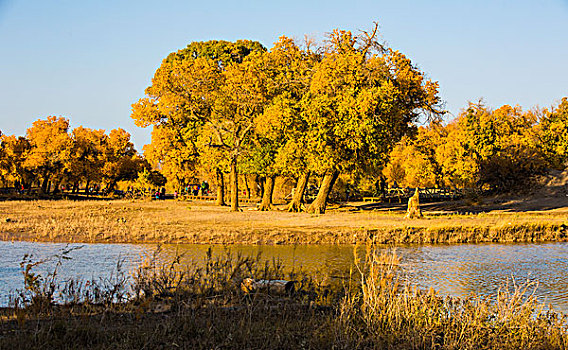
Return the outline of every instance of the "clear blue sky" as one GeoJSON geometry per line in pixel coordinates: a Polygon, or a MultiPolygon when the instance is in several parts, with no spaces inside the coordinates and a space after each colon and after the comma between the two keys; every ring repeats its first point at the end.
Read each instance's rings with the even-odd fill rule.
{"type": "Polygon", "coordinates": [[[143,96],[154,72],[168,53],[184,47],[190,42],[213,39],[233,40],[246,39],[258,40],[268,47],[282,34],[300,39],[306,34],[319,38],[334,28],[355,30],[371,28],[373,21],[379,21],[383,38],[390,46],[403,52],[432,79],[440,82],[442,98],[447,102],[447,108],[454,116],[469,102],[483,97],[488,105],[519,104],[524,107],[549,106],[568,94],[568,0],[532,0],[356,1],[233,1],[223,0],[211,1],[35,0],[0,0],[0,130],[7,134],[23,135],[32,122],[49,115],[64,116],[71,120],[71,125],[110,130],[120,126],[131,133],[138,149],[150,141],[150,130],[137,128],[130,119],[131,104],[143,96]]]}

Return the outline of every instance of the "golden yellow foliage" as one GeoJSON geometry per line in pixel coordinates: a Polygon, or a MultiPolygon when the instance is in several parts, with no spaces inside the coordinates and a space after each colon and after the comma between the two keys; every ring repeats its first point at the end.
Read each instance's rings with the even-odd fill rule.
{"type": "Polygon", "coordinates": [[[69,121],[62,117],[51,116],[44,120],[38,120],[33,123],[32,127],[27,130],[26,136],[30,142],[31,146],[31,150],[27,155],[24,165],[35,173],[42,181],[42,191],[46,192],[49,179],[62,177],[65,163],[69,160],[72,146],[72,139],[68,133],[69,121]]]}

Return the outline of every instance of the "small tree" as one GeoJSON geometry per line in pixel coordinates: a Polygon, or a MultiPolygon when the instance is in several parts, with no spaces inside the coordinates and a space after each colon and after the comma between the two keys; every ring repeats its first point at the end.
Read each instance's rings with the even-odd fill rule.
{"type": "Polygon", "coordinates": [[[140,190],[145,194],[147,188],[153,188],[162,187],[166,185],[167,179],[159,172],[155,170],[151,171],[144,167],[142,170],[138,172],[137,177],[134,184],[134,187],[140,190]]]}
{"type": "Polygon", "coordinates": [[[27,168],[25,166],[25,160],[27,155],[31,149],[30,141],[24,137],[17,137],[13,135],[0,135],[0,176],[5,187],[9,183],[13,184],[18,183],[28,189],[34,177],[32,172],[27,168]]]}
{"type": "Polygon", "coordinates": [[[78,183],[82,181],[86,182],[85,190],[87,193],[90,183],[102,181],[102,170],[105,164],[106,159],[107,143],[107,136],[104,130],[94,130],[80,126],[73,130],[71,135],[73,143],[71,150],[71,155],[65,165],[65,171],[67,179],[74,183],[78,183]]]}
{"type": "Polygon", "coordinates": [[[118,181],[129,180],[135,180],[139,171],[144,163],[143,159],[138,155],[134,146],[130,139],[130,134],[121,128],[112,130],[109,134],[105,146],[105,160],[102,172],[102,177],[107,183],[107,188],[114,189],[118,181]]]}

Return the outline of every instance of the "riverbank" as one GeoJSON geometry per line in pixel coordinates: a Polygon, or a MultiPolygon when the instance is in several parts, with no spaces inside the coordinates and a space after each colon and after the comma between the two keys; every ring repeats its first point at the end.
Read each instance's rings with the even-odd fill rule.
{"type": "Polygon", "coordinates": [[[486,212],[467,213],[456,211],[454,206],[424,205],[424,219],[403,219],[404,213],[403,206],[382,206],[353,203],[349,205],[330,207],[325,215],[314,215],[281,211],[259,212],[252,206],[244,207],[242,212],[229,212],[228,208],[215,206],[207,203],[169,200],[163,201],[62,201],[41,201],[10,201],[0,202],[0,240],[17,240],[57,242],[112,243],[181,243],[226,244],[311,244],[322,243],[345,244],[372,242],[386,244],[429,243],[531,242],[568,241],[568,208],[532,211],[507,211],[494,209],[486,212]]]}
{"type": "Polygon", "coordinates": [[[135,274],[130,295],[126,296],[124,280],[119,275],[112,281],[66,281],[62,284],[35,274],[35,265],[26,271],[27,291],[16,302],[16,307],[0,309],[0,349],[43,349],[48,348],[87,349],[160,349],[180,348],[203,349],[219,348],[233,349],[474,349],[565,349],[568,344],[566,316],[547,310],[530,296],[532,285],[518,288],[510,293],[505,289],[495,300],[447,298],[440,297],[434,291],[424,292],[397,280],[399,261],[395,253],[377,254],[371,245],[362,260],[340,279],[323,274],[315,276],[306,275],[299,271],[284,273],[285,267],[255,258],[232,255],[207,259],[205,269],[182,265],[176,260],[160,263],[152,259],[135,274]],[[282,290],[265,288],[266,282],[259,282],[260,287],[252,289],[247,281],[251,276],[264,281],[279,279],[291,281],[293,287],[282,290]],[[68,302],[56,305],[52,299],[56,295],[68,302]]]}

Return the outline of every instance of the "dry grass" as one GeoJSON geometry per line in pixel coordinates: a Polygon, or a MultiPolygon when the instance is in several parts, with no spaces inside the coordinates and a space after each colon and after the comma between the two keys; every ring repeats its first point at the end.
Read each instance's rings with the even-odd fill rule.
{"type": "Polygon", "coordinates": [[[426,212],[423,219],[404,220],[402,211],[346,210],[342,208],[329,210],[325,215],[313,215],[280,211],[260,212],[244,207],[242,212],[234,213],[225,208],[202,203],[178,201],[41,201],[10,201],[0,202],[0,239],[63,242],[179,243],[266,244],[357,243],[371,241],[378,243],[429,243],[567,241],[568,208],[533,212],[493,212],[477,214],[458,215],[450,212],[426,212]]]}
{"type": "MultiPolygon", "coordinates": [[[[323,275],[312,276],[284,273],[285,267],[253,258],[231,255],[216,257],[208,256],[204,267],[180,265],[179,261],[158,263],[153,259],[140,269],[133,282],[134,295],[122,302],[111,302],[122,284],[101,286],[104,298],[98,302],[82,293],[70,292],[72,302],[56,306],[41,285],[32,288],[32,297],[18,307],[0,310],[0,349],[214,349],[503,349],[566,349],[568,342],[566,317],[545,309],[530,296],[530,286],[521,287],[510,293],[502,292],[493,302],[477,299],[441,298],[434,291],[426,292],[398,282],[398,258],[392,253],[379,255],[372,245],[367,245],[367,254],[343,279],[333,281],[323,275]],[[265,279],[282,278],[297,280],[298,288],[292,293],[278,294],[267,291],[245,292],[239,286],[246,276],[265,279]]],[[[68,294],[68,287],[54,289],[68,294]]]]}

